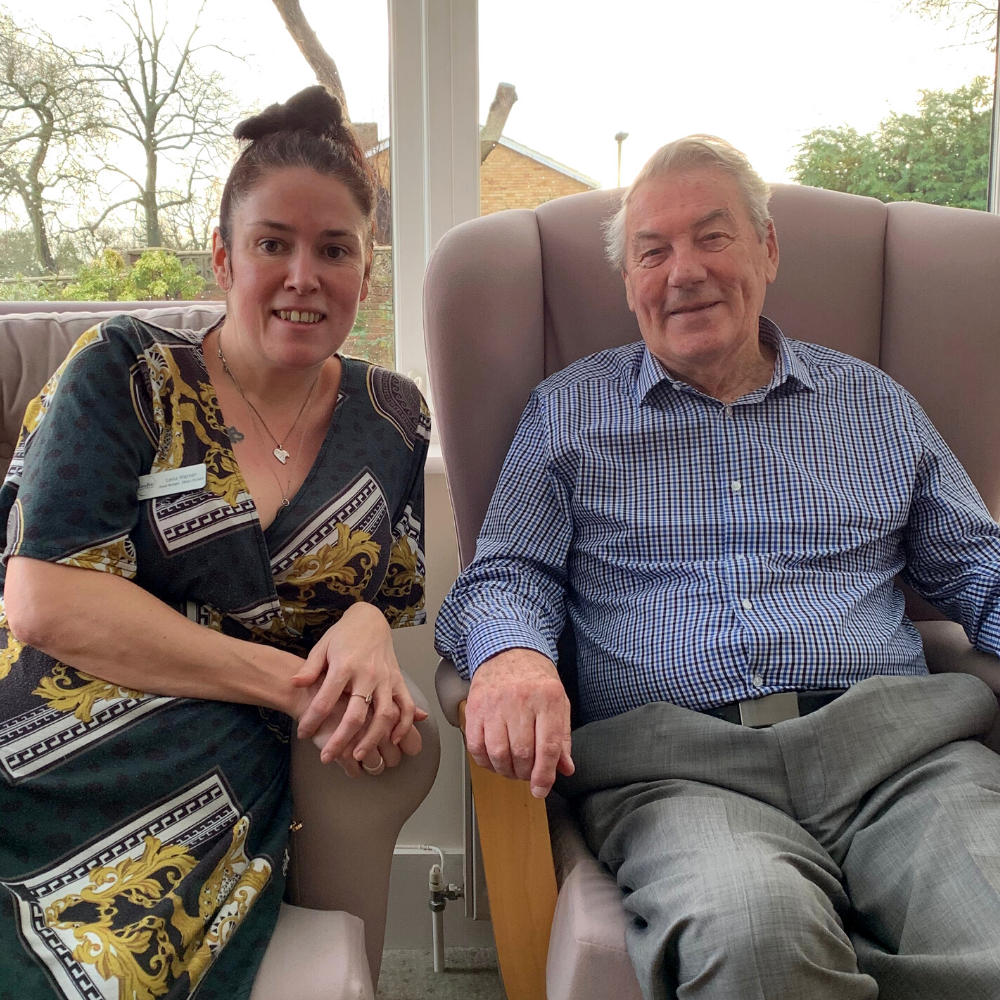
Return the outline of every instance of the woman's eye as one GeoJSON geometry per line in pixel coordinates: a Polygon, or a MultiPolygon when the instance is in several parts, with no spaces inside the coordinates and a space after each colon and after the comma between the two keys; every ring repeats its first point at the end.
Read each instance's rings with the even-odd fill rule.
{"type": "Polygon", "coordinates": [[[280,241],[273,239],[265,239],[260,241],[259,246],[266,254],[272,254],[277,252],[280,248],[280,241]]]}
{"type": "Polygon", "coordinates": [[[330,259],[339,259],[346,255],[346,251],[345,248],[338,246],[331,246],[326,248],[325,253],[330,259]]]}

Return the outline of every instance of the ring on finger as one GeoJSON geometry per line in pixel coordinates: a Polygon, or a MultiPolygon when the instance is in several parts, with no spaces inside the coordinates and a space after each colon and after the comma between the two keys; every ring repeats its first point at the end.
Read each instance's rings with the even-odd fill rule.
{"type": "Polygon", "coordinates": [[[370,776],[378,776],[382,774],[386,767],[385,759],[380,754],[378,763],[375,767],[370,767],[362,762],[361,765],[363,770],[370,776]]]}
{"type": "Polygon", "coordinates": [[[371,692],[366,695],[358,692],[351,692],[349,697],[356,697],[363,698],[366,705],[370,705],[373,697],[373,693],[371,692]]]}

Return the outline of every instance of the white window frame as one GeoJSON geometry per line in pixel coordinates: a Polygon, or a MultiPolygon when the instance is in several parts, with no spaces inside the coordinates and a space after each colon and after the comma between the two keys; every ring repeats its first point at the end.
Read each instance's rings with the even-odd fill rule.
{"type": "Polygon", "coordinates": [[[436,242],[453,226],[479,216],[478,33],[478,0],[388,0],[389,30],[389,94],[395,344],[397,369],[415,379],[431,400],[423,335],[422,289],[425,267],[436,242]]]}

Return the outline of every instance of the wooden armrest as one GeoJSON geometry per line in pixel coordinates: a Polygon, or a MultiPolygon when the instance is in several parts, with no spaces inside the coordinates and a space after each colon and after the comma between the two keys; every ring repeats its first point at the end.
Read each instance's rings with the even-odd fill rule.
{"type": "MultiPolygon", "coordinates": [[[[508,1000],[545,1000],[547,951],[557,896],[557,889],[545,802],[532,796],[527,782],[509,780],[479,766],[470,756],[469,764],[500,971],[508,1000]]],[[[464,735],[465,728],[465,704],[463,700],[459,706],[459,722],[464,735]]]]}

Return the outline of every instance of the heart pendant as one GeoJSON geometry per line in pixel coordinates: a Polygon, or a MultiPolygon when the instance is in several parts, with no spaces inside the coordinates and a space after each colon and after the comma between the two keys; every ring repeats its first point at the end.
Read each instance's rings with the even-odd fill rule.
{"type": "Polygon", "coordinates": [[[285,464],[288,457],[289,457],[289,453],[279,446],[274,449],[273,453],[277,460],[283,464],[285,464]]]}

